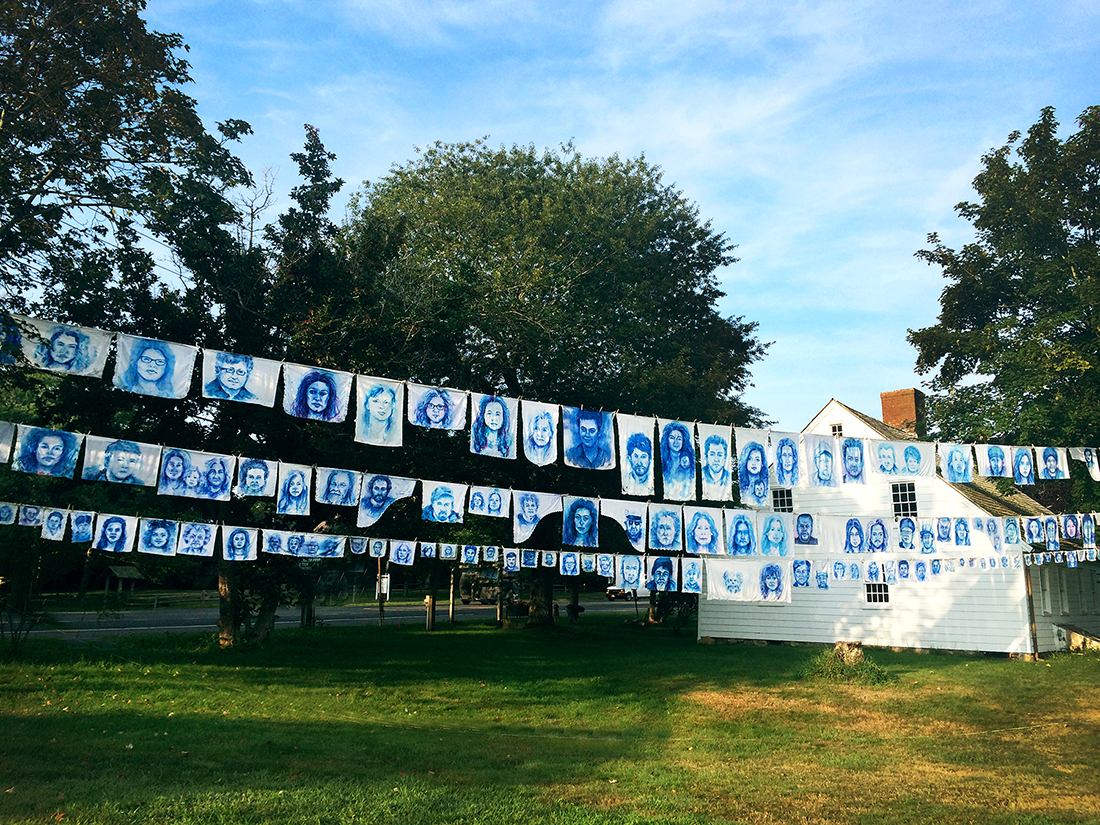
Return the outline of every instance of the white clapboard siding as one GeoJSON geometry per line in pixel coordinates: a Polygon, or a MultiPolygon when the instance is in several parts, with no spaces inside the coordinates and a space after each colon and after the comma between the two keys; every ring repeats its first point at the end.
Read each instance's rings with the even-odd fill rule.
{"type": "MultiPolygon", "coordinates": [[[[1039,652],[1058,648],[1055,625],[1071,623],[1087,629],[1100,628],[1099,580],[1078,581],[1100,566],[1098,562],[1056,573],[1047,573],[1041,589],[1039,568],[1016,567],[988,569],[966,567],[922,582],[911,581],[890,586],[890,607],[867,606],[862,582],[831,583],[827,592],[811,588],[794,590],[791,604],[751,603],[700,600],[699,637],[831,643],[837,641],[858,641],[871,645],[1019,653],[1033,653],[1025,575],[1031,575],[1039,652]],[[1052,606],[1049,614],[1042,614],[1040,592],[1052,606]]],[[[799,488],[792,490],[793,511],[827,515],[894,518],[892,482],[913,482],[919,517],[986,515],[985,511],[940,477],[893,478],[870,474],[866,485],[842,485],[838,490],[799,488]]],[[[823,408],[803,432],[829,435],[834,424],[842,425],[844,437],[898,440],[868,423],[868,418],[833,400],[823,408]]],[[[840,558],[822,551],[805,553],[797,547],[793,558],[840,558]]],[[[958,556],[980,556],[977,547],[958,556]]],[[[895,552],[889,558],[903,558],[895,552]]]]}
{"type": "Polygon", "coordinates": [[[793,590],[791,604],[726,602],[700,599],[699,637],[830,643],[837,641],[858,641],[868,645],[931,649],[977,650],[1008,653],[1031,653],[1023,570],[1010,569],[985,570],[969,568],[931,578],[924,583],[906,582],[890,586],[890,607],[866,606],[863,582],[831,582],[828,592],[810,588],[793,590]]]}

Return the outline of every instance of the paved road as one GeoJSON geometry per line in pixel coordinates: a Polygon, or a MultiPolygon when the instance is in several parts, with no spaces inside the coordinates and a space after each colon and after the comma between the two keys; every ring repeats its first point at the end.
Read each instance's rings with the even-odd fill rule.
{"type": "MultiPolygon", "coordinates": [[[[78,641],[104,636],[172,632],[211,632],[215,630],[219,610],[215,606],[185,609],[129,610],[104,616],[91,612],[58,612],[50,614],[51,626],[39,628],[31,632],[33,636],[62,638],[78,641]]],[[[371,605],[318,607],[315,614],[327,626],[377,625],[380,621],[377,603],[371,605]]],[[[421,627],[425,621],[425,607],[421,604],[386,604],[384,616],[384,624],[415,624],[421,627]]],[[[454,615],[457,621],[493,621],[496,616],[496,605],[457,604],[454,615]]],[[[586,613],[620,612],[632,614],[636,611],[633,602],[622,601],[612,602],[585,600],[586,613]]],[[[300,623],[300,613],[297,607],[284,607],[279,610],[276,628],[297,627],[300,623]]],[[[448,604],[437,603],[436,616],[437,626],[445,625],[448,619],[448,604]]],[[[642,616],[647,608],[645,603],[639,601],[638,610],[642,616]]],[[[563,621],[566,617],[563,602],[559,602],[563,621]]]]}

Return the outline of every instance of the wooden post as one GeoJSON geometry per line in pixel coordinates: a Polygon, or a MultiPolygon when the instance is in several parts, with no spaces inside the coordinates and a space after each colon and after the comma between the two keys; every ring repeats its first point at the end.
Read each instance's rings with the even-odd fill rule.
{"type": "Polygon", "coordinates": [[[377,588],[378,599],[379,619],[380,626],[384,625],[384,609],[385,595],[382,588],[383,581],[382,576],[382,559],[378,558],[378,565],[377,588]]]}
{"type": "Polygon", "coordinates": [[[455,573],[456,565],[452,565],[450,571],[449,602],[449,622],[454,625],[455,619],[455,573]]]}

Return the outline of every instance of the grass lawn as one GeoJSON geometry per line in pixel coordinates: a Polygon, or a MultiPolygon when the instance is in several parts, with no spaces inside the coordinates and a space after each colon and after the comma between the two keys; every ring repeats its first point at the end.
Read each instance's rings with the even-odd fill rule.
{"type": "Polygon", "coordinates": [[[219,652],[211,636],[131,637],[97,649],[34,641],[21,662],[0,665],[0,821],[106,823],[462,823],[957,822],[1100,822],[1100,656],[1063,655],[1038,663],[958,656],[871,652],[892,678],[885,686],[842,685],[803,678],[802,671],[818,650],[804,647],[702,646],[663,627],[627,627],[619,616],[594,616],[548,632],[464,626],[430,633],[411,627],[325,628],[309,632],[280,631],[268,650],[219,652]]]}

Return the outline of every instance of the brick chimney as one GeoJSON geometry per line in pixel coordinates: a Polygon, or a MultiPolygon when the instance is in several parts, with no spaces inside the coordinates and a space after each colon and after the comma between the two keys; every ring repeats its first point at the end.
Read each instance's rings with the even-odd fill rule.
{"type": "Polygon", "coordinates": [[[915,388],[898,390],[880,393],[882,409],[882,421],[891,426],[913,433],[919,438],[923,438],[926,434],[925,423],[925,394],[915,388]]]}

